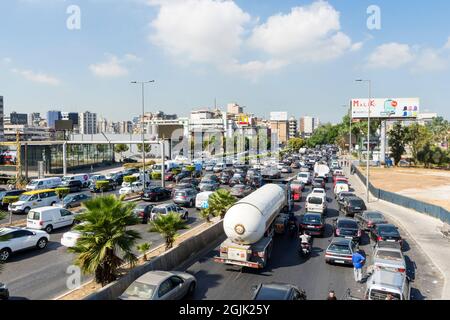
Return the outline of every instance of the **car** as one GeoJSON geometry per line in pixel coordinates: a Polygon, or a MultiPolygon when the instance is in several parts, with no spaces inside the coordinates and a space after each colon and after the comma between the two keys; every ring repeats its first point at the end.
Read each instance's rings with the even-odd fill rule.
{"type": "Polygon", "coordinates": [[[188,214],[189,214],[187,210],[175,204],[165,203],[167,204],[163,204],[159,205],[153,207],[151,213],[151,220],[153,220],[157,218],[157,216],[161,215],[165,215],[171,212],[173,212],[178,214],[185,220],[189,219],[188,218],[188,214]]]}
{"type": "Polygon", "coordinates": [[[302,218],[300,224],[303,231],[307,234],[311,236],[317,236],[321,237],[324,235],[325,229],[325,221],[322,215],[317,213],[307,213],[302,216],[302,218]]]}
{"type": "Polygon", "coordinates": [[[308,172],[302,171],[304,172],[299,172],[297,175],[297,181],[303,182],[306,185],[311,185],[312,181],[312,178],[308,168],[308,172]]]}
{"type": "Polygon", "coordinates": [[[158,202],[162,200],[170,199],[171,197],[171,191],[168,189],[160,187],[150,187],[145,189],[144,189],[142,194],[141,199],[145,201],[149,201],[158,202]]]}
{"type": "Polygon", "coordinates": [[[193,275],[184,272],[168,271],[149,271],[137,279],[119,296],[118,300],[180,300],[188,296],[192,296],[195,291],[197,281],[193,275]]]}
{"type": "Polygon", "coordinates": [[[263,176],[257,175],[252,176],[254,177],[248,178],[246,180],[246,184],[252,187],[253,188],[259,188],[263,186],[264,185],[264,181],[262,177],[263,176]]]}
{"type": "Polygon", "coordinates": [[[10,296],[8,288],[6,285],[6,284],[0,282],[0,300],[8,300],[10,296]]]}
{"type": "Polygon", "coordinates": [[[252,300],[307,300],[306,292],[293,285],[282,283],[269,283],[267,284],[260,284],[252,289],[254,289],[252,300]]]}
{"type": "Polygon", "coordinates": [[[130,158],[125,158],[121,161],[124,163],[137,163],[138,161],[136,159],[130,158]]]}
{"type": "Polygon", "coordinates": [[[134,182],[128,187],[122,187],[119,191],[119,195],[125,195],[133,193],[142,193],[144,190],[144,184],[141,182],[134,182]]]}
{"type": "Polygon", "coordinates": [[[166,172],[165,175],[165,181],[174,181],[176,176],[176,174],[174,174],[174,173],[170,171],[171,172],[166,172]]]}
{"type": "Polygon", "coordinates": [[[186,178],[181,179],[179,182],[179,184],[183,184],[184,183],[193,185],[196,189],[197,189],[200,182],[199,179],[186,177],[186,178]]]}
{"type": "Polygon", "coordinates": [[[183,189],[175,192],[173,198],[173,202],[176,204],[183,206],[194,207],[197,193],[198,192],[194,189],[183,189]]]}
{"type": "Polygon", "coordinates": [[[335,219],[333,227],[334,231],[334,236],[353,240],[354,241],[360,243],[362,234],[361,229],[360,229],[357,221],[353,219],[345,218],[339,218],[335,219]]]}
{"type": "Polygon", "coordinates": [[[291,182],[290,186],[292,195],[293,195],[293,200],[297,202],[301,201],[302,197],[302,193],[304,189],[305,185],[302,182],[295,180],[291,182]]]}
{"type": "Polygon", "coordinates": [[[347,182],[343,181],[338,181],[335,185],[333,191],[335,195],[336,198],[338,194],[342,192],[349,192],[349,184],[347,182]]]}
{"type": "Polygon", "coordinates": [[[314,212],[322,214],[325,214],[327,211],[327,204],[326,199],[323,195],[319,194],[311,194],[307,196],[305,206],[307,212],[314,212]]]}
{"type": "Polygon", "coordinates": [[[61,228],[73,225],[75,221],[75,214],[72,212],[66,209],[54,206],[47,206],[30,210],[27,216],[26,225],[28,229],[44,230],[49,234],[55,229],[61,228]]]}
{"type": "Polygon", "coordinates": [[[112,191],[116,190],[117,186],[116,182],[112,179],[105,179],[107,178],[101,180],[97,180],[89,185],[89,191],[92,193],[96,193],[112,191]],[[96,183],[99,182],[100,184],[100,181],[104,181],[109,183],[102,185],[102,188],[99,188],[99,184],[96,183]]]}
{"type": "Polygon", "coordinates": [[[233,175],[230,171],[225,171],[220,175],[219,180],[221,184],[225,185],[229,184],[229,182],[233,175]]]}
{"type": "Polygon", "coordinates": [[[79,181],[81,184],[81,188],[85,188],[89,186],[88,185],[89,175],[86,173],[80,173],[82,174],[78,174],[68,175],[64,176],[61,180],[61,186],[63,187],[67,187],[71,181],[79,181]]]}
{"type": "Polygon", "coordinates": [[[147,224],[147,223],[150,218],[152,208],[153,210],[154,205],[150,204],[142,203],[138,204],[137,204],[135,208],[133,210],[134,215],[138,218],[141,219],[142,224],[147,224]]]}
{"type": "Polygon", "coordinates": [[[346,215],[344,216],[354,217],[356,213],[360,213],[367,210],[364,200],[360,198],[355,196],[355,197],[345,197],[342,206],[341,204],[340,211],[346,215]]]}
{"type": "Polygon", "coordinates": [[[198,186],[198,188],[200,192],[207,191],[212,191],[216,190],[219,186],[219,183],[216,181],[211,179],[207,179],[203,178],[198,186]],[[210,189],[214,189],[215,190],[212,190],[210,189]],[[205,190],[208,189],[209,189],[209,190],[205,190]]]}
{"type": "Polygon", "coordinates": [[[180,173],[175,176],[174,180],[177,182],[178,182],[185,178],[189,178],[192,177],[192,172],[185,170],[181,171],[180,173]]]}
{"type": "Polygon", "coordinates": [[[313,188],[312,192],[310,193],[316,195],[320,195],[326,198],[326,190],[322,188],[313,188]]]}
{"type": "Polygon", "coordinates": [[[325,252],[325,262],[328,264],[353,265],[352,259],[353,253],[357,252],[358,246],[352,239],[348,239],[339,237],[334,237],[331,241],[327,248],[325,252]]]}
{"type": "Polygon", "coordinates": [[[216,164],[213,168],[213,172],[216,173],[222,172],[225,168],[226,170],[226,164],[224,163],[220,163],[216,164]]]}
{"type": "Polygon", "coordinates": [[[375,269],[373,273],[369,275],[369,276],[366,282],[365,300],[387,300],[388,294],[391,300],[410,300],[411,287],[410,282],[410,278],[404,273],[397,272],[381,269],[375,269]]]}
{"type": "Polygon", "coordinates": [[[340,177],[334,177],[333,182],[333,186],[337,186],[335,185],[340,182],[343,183],[341,182],[348,184],[349,184],[349,182],[347,178],[342,176],[338,176],[340,177]]]}
{"type": "Polygon", "coordinates": [[[45,189],[52,189],[57,187],[61,185],[62,181],[60,177],[52,177],[50,178],[34,179],[30,181],[31,182],[27,184],[25,189],[28,191],[33,191],[45,189]]]}
{"type": "Polygon", "coordinates": [[[128,168],[130,169],[126,169],[122,171],[123,175],[126,176],[132,175],[138,173],[140,173],[140,170],[137,168],[128,168]]]}
{"type": "Polygon", "coordinates": [[[2,227],[0,230],[0,262],[5,262],[16,252],[31,248],[36,248],[41,250],[45,248],[50,240],[50,236],[47,232],[39,230],[31,230],[27,228],[7,227],[2,227]]]}
{"type": "Polygon", "coordinates": [[[70,194],[66,196],[62,199],[61,203],[57,204],[57,206],[67,209],[77,207],[81,205],[81,203],[85,202],[93,198],[90,195],[82,193],[83,194],[70,194]]]}
{"type": "MultiPolygon", "coordinates": [[[[82,234],[80,231],[72,229],[72,230],[65,232],[62,236],[60,242],[62,246],[69,248],[75,247],[78,240],[82,235],[82,234]]],[[[89,222],[83,222],[79,225],[87,224],[89,222]]]]}
{"type": "Polygon", "coordinates": [[[215,165],[213,164],[207,164],[205,167],[205,171],[208,172],[212,172],[214,168],[215,165]]]}
{"type": "Polygon", "coordinates": [[[214,192],[210,191],[207,191],[203,192],[197,193],[195,201],[195,206],[197,210],[203,209],[204,203],[207,202],[208,202],[209,198],[214,192]]]}
{"type": "Polygon", "coordinates": [[[113,180],[117,186],[122,184],[123,182],[123,177],[126,175],[122,172],[114,172],[116,173],[111,173],[106,175],[106,178],[109,179],[113,180]]]}
{"type": "Polygon", "coordinates": [[[325,188],[326,184],[324,179],[322,178],[316,177],[312,182],[312,187],[315,188],[325,188]]]}
{"type": "Polygon", "coordinates": [[[231,178],[228,183],[230,187],[232,187],[238,184],[245,184],[245,179],[241,174],[237,173],[235,173],[231,178]]]}
{"type": "Polygon", "coordinates": [[[292,173],[292,168],[289,166],[283,166],[281,169],[281,173],[292,173]]]}
{"type": "Polygon", "coordinates": [[[300,169],[300,162],[296,161],[295,161],[291,164],[291,168],[294,169],[300,169]]]}
{"type": "Polygon", "coordinates": [[[107,180],[107,177],[104,175],[93,175],[89,178],[88,183],[88,185],[89,187],[96,184],[94,183],[97,181],[102,181],[107,180]]]}
{"type": "Polygon", "coordinates": [[[390,242],[381,241],[374,247],[373,258],[373,267],[376,269],[382,269],[395,272],[406,273],[407,268],[406,265],[406,261],[400,246],[397,247],[389,246],[390,242]],[[388,245],[384,245],[385,242],[388,245]]]}
{"type": "Polygon", "coordinates": [[[336,198],[339,208],[340,211],[341,209],[342,204],[343,206],[344,200],[345,198],[350,197],[355,197],[356,195],[352,192],[342,192],[337,195],[336,194],[336,198]]]}
{"type": "Polygon", "coordinates": [[[263,179],[281,179],[281,172],[275,167],[269,167],[265,169],[261,172],[263,179]]]}
{"type": "Polygon", "coordinates": [[[81,181],[77,180],[69,180],[71,181],[67,181],[61,184],[59,187],[64,188],[68,188],[69,190],[69,192],[80,192],[83,187],[83,183],[81,181]]]}
{"type": "Polygon", "coordinates": [[[403,241],[398,229],[395,225],[391,224],[376,224],[375,227],[371,229],[370,234],[371,239],[375,242],[383,241],[392,242],[398,242],[401,246],[403,241]]]}
{"type": "Polygon", "coordinates": [[[8,206],[8,210],[14,213],[22,213],[27,214],[32,209],[38,208],[46,206],[52,206],[59,203],[60,199],[56,193],[54,189],[46,189],[42,190],[38,190],[25,192],[21,194],[18,200],[8,206]]]}
{"type": "Polygon", "coordinates": [[[233,186],[230,191],[230,194],[236,197],[237,198],[243,198],[247,196],[253,192],[253,190],[250,186],[242,184],[238,184],[234,186],[233,186]]]}
{"type": "Polygon", "coordinates": [[[388,223],[386,219],[382,213],[378,211],[363,211],[365,212],[355,214],[355,218],[359,221],[360,225],[363,230],[369,231],[378,224],[384,224],[388,223]]]}
{"type": "Polygon", "coordinates": [[[1,209],[8,210],[8,207],[9,203],[6,203],[2,200],[6,197],[16,197],[22,195],[22,194],[27,191],[25,190],[21,189],[23,190],[4,190],[0,191],[0,197],[1,209]]]}

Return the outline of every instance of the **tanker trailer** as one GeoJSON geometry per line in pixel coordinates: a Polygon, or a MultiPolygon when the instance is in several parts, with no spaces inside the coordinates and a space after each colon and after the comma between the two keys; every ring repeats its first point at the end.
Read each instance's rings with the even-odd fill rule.
{"type": "Polygon", "coordinates": [[[221,263],[243,266],[253,268],[264,268],[270,256],[273,244],[273,240],[274,230],[273,225],[288,202],[286,189],[279,185],[275,184],[266,184],[248,196],[237,202],[228,210],[223,221],[223,226],[227,239],[220,246],[220,256],[214,258],[214,261],[221,263]]]}

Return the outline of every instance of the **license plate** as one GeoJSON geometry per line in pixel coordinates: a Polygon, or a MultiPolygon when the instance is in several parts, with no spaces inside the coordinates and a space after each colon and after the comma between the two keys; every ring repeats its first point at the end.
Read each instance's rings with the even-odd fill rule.
{"type": "Polygon", "coordinates": [[[345,236],[345,239],[353,239],[353,237],[349,236],[345,236]]]}
{"type": "Polygon", "coordinates": [[[335,264],[336,263],[344,264],[345,262],[342,260],[335,260],[335,264]]]}
{"type": "Polygon", "coordinates": [[[355,207],[355,209],[360,210],[362,208],[358,207],[355,207]]]}
{"type": "Polygon", "coordinates": [[[389,242],[396,242],[396,241],[392,239],[389,239],[385,241],[389,242]]]}

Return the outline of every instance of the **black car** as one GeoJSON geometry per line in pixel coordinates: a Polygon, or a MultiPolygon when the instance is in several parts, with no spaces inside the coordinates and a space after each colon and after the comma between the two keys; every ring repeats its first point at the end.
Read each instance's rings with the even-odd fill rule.
{"type": "Polygon", "coordinates": [[[378,224],[384,224],[388,223],[386,219],[382,213],[381,212],[373,211],[363,211],[365,212],[355,214],[355,217],[359,222],[362,229],[369,231],[373,228],[378,224]]]}
{"type": "Polygon", "coordinates": [[[83,187],[83,183],[79,180],[69,180],[71,181],[67,181],[60,185],[60,187],[65,188],[69,188],[69,192],[80,192],[83,187]]]}
{"type": "Polygon", "coordinates": [[[163,200],[170,199],[171,197],[171,191],[165,188],[159,187],[152,187],[144,189],[141,199],[145,201],[152,201],[157,202],[163,200]]]}
{"type": "Polygon", "coordinates": [[[322,178],[314,178],[313,182],[312,183],[312,187],[315,188],[325,188],[326,184],[324,179],[322,178]]]}
{"type": "Polygon", "coordinates": [[[9,291],[6,285],[0,282],[0,300],[8,300],[10,295],[9,296],[9,291]]]}
{"type": "Polygon", "coordinates": [[[19,196],[27,190],[10,190],[8,191],[0,191],[0,198],[1,208],[5,210],[7,210],[9,204],[7,203],[3,203],[3,199],[4,197],[15,196],[19,196]]]}
{"type": "Polygon", "coordinates": [[[110,179],[111,179],[115,181],[117,185],[121,185],[123,182],[123,177],[125,176],[124,173],[120,172],[121,173],[116,173],[111,176],[110,179]]]}
{"type": "Polygon", "coordinates": [[[127,176],[135,174],[135,173],[139,173],[140,171],[139,169],[135,168],[130,168],[128,169],[127,169],[122,172],[124,176],[127,176]]]}
{"type": "Polygon", "coordinates": [[[252,299],[255,300],[307,300],[307,296],[304,290],[301,290],[297,287],[293,285],[280,283],[270,283],[268,284],[260,284],[254,288],[254,293],[252,299]]]}
{"type": "Polygon", "coordinates": [[[147,224],[150,217],[151,211],[154,206],[155,205],[150,204],[143,203],[139,204],[133,210],[133,212],[136,216],[136,217],[140,218],[143,224],[147,224]]]}
{"type": "Polygon", "coordinates": [[[325,221],[322,215],[318,213],[306,213],[301,219],[301,227],[302,231],[311,236],[317,236],[321,237],[324,235],[325,227],[325,221]]]}
{"type": "Polygon", "coordinates": [[[231,178],[234,175],[230,172],[224,172],[220,175],[219,179],[220,183],[224,185],[230,184],[229,183],[229,182],[231,178]]]}
{"type": "Polygon", "coordinates": [[[403,243],[402,238],[396,226],[391,224],[378,224],[371,230],[370,235],[373,241],[378,242],[378,241],[397,242],[401,244],[403,243]]]}
{"type": "Polygon", "coordinates": [[[134,159],[130,158],[125,158],[121,161],[124,163],[137,163],[138,161],[134,159]]]}
{"type": "Polygon", "coordinates": [[[340,206],[340,211],[344,213],[346,215],[344,216],[354,217],[356,213],[360,213],[367,210],[365,203],[361,198],[357,197],[348,197],[346,198],[345,198],[341,207],[340,206]]]}
{"type": "Polygon", "coordinates": [[[339,210],[341,210],[341,206],[343,205],[345,199],[349,197],[355,197],[356,195],[354,193],[350,192],[342,192],[338,194],[336,198],[337,202],[338,202],[339,210]]]}
{"type": "MultiPolygon", "coordinates": [[[[89,188],[90,192],[94,193],[105,192],[116,190],[117,186],[116,182],[114,180],[110,179],[105,179],[107,180],[99,180],[102,181],[107,181],[108,183],[102,188],[98,188],[98,184],[96,183],[92,183],[89,188]]],[[[97,182],[99,182],[98,180],[97,182]]]]}
{"type": "Polygon", "coordinates": [[[175,176],[175,181],[179,182],[180,181],[185,178],[190,178],[192,176],[192,172],[185,170],[186,171],[181,171],[180,173],[175,176]]]}
{"type": "Polygon", "coordinates": [[[67,209],[77,207],[81,205],[81,203],[87,201],[91,199],[91,196],[87,195],[88,194],[80,193],[82,194],[77,194],[73,195],[73,194],[65,196],[62,201],[63,205],[63,208],[67,209]]]}
{"type": "Polygon", "coordinates": [[[360,243],[361,237],[362,234],[357,221],[353,219],[343,218],[339,218],[335,220],[334,225],[334,235],[337,237],[345,238],[347,239],[351,239],[355,242],[360,243]]]}

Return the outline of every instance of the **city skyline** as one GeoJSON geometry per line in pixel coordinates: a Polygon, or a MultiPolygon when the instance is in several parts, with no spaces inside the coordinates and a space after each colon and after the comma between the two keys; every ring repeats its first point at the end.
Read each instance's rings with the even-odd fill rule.
{"type": "Polygon", "coordinates": [[[283,110],[296,117],[313,113],[324,122],[334,122],[346,113],[340,106],[355,97],[366,97],[366,87],[355,84],[354,80],[361,77],[373,79],[373,97],[420,97],[422,111],[431,111],[450,119],[450,110],[446,105],[450,95],[445,86],[449,79],[450,49],[449,32],[430,22],[444,20],[450,4],[439,3],[426,7],[404,1],[379,1],[381,29],[369,30],[367,26],[369,1],[346,3],[339,1],[236,1],[190,0],[186,1],[140,0],[114,1],[85,1],[78,4],[81,14],[81,29],[72,31],[66,27],[68,2],[38,0],[34,1],[14,1],[0,4],[2,12],[10,12],[2,21],[0,34],[4,40],[0,46],[0,95],[4,96],[4,112],[46,112],[55,108],[81,113],[90,110],[112,121],[123,120],[140,113],[140,92],[130,84],[131,80],[156,79],[155,83],[146,88],[146,112],[161,110],[186,117],[191,109],[214,106],[214,100],[223,110],[230,101],[236,101],[257,116],[269,118],[269,112],[283,110]],[[176,16],[199,11],[208,12],[208,17],[187,14],[183,23],[176,16]],[[397,12],[419,19],[403,19],[399,26],[397,12]],[[219,20],[221,26],[209,27],[219,20]],[[215,41],[221,35],[221,42],[215,41]]]}

